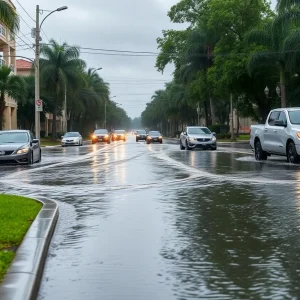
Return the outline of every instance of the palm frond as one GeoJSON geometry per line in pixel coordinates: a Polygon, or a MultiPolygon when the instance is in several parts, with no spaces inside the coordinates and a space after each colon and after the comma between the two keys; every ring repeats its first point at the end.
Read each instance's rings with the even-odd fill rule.
{"type": "Polygon", "coordinates": [[[255,44],[264,46],[268,48],[272,48],[273,44],[272,35],[272,25],[273,24],[269,23],[264,26],[264,27],[260,29],[256,28],[251,30],[246,34],[244,39],[247,45],[255,44]]]}
{"type": "Polygon", "coordinates": [[[278,0],[277,6],[276,7],[277,9],[280,13],[288,10],[293,7],[298,6],[299,8],[300,4],[300,1],[298,0],[278,0]]]}
{"type": "Polygon", "coordinates": [[[17,13],[13,7],[3,0],[0,0],[0,21],[5,24],[8,28],[14,32],[16,32],[19,30],[20,26],[20,21],[19,17],[17,13]]]}
{"type": "Polygon", "coordinates": [[[287,67],[290,71],[297,71],[299,70],[300,54],[300,29],[295,29],[288,35],[284,41],[283,46],[283,52],[287,67]]]}
{"type": "Polygon", "coordinates": [[[278,54],[270,54],[269,52],[265,51],[260,51],[255,53],[254,53],[250,59],[247,66],[249,74],[252,75],[258,68],[268,66],[272,66],[276,64],[280,59],[278,54]]]}

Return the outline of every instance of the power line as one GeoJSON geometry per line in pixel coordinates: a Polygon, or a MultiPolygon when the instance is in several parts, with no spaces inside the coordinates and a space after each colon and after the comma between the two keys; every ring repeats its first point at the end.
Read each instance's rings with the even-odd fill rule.
{"type": "Polygon", "coordinates": [[[18,0],[16,0],[16,1],[28,16],[31,20],[35,22],[35,21],[26,10],[20,3],[18,0]]]}

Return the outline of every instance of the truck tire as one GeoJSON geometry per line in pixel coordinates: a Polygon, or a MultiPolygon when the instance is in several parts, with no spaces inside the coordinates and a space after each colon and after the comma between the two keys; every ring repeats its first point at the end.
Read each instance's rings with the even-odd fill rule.
{"type": "Polygon", "coordinates": [[[292,142],[291,141],[288,145],[287,150],[287,159],[289,163],[295,163],[293,164],[299,163],[299,157],[296,150],[295,144],[292,142]]]}
{"type": "Polygon", "coordinates": [[[257,140],[255,144],[255,159],[258,161],[267,160],[267,153],[262,149],[261,144],[259,140],[257,140]]]}

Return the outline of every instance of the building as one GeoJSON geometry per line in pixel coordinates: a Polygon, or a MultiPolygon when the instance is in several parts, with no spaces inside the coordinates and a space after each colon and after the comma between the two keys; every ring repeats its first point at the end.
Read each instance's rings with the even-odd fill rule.
{"type": "MultiPolygon", "coordinates": [[[[16,62],[17,74],[21,76],[28,76],[33,73],[32,72],[33,68],[33,63],[30,61],[23,59],[17,59],[16,62]]],[[[45,113],[45,118],[44,122],[41,122],[41,130],[42,136],[47,136],[52,133],[52,121],[53,117],[52,114],[46,113],[45,113]]],[[[61,116],[56,117],[57,127],[57,132],[63,132],[64,120],[65,119],[61,116]]]]}
{"type": "MultiPolygon", "coordinates": [[[[14,33],[9,30],[7,26],[6,26],[0,22],[0,66],[5,65],[11,67],[12,72],[16,73],[16,67],[15,69],[16,61],[16,46],[14,33]]],[[[11,98],[7,97],[5,101],[6,102],[3,116],[4,118],[3,129],[17,129],[17,104],[15,100],[11,98]]],[[[15,9],[17,9],[10,0],[3,0],[8,3],[15,9]]]]}

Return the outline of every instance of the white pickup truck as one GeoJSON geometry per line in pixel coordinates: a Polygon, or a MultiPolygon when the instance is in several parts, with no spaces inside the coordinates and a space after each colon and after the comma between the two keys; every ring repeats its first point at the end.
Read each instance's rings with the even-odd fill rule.
{"type": "Polygon", "coordinates": [[[276,155],[286,156],[288,161],[292,163],[298,163],[300,160],[300,108],[283,108],[272,110],[269,114],[265,125],[251,125],[250,142],[250,146],[254,151],[256,160],[266,160],[268,156],[273,154],[276,155]]]}

